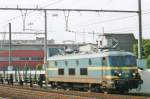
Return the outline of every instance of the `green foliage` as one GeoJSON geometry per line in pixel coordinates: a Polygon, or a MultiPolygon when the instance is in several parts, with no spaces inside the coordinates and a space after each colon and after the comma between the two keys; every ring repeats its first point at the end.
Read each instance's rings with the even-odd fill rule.
{"type": "MultiPolygon", "coordinates": [[[[143,46],[142,50],[142,54],[143,58],[147,58],[150,54],[150,40],[146,39],[145,38],[142,42],[142,48],[143,46]]],[[[133,47],[133,52],[137,57],[138,55],[138,44],[134,44],[133,47]]]]}
{"type": "Polygon", "coordinates": [[[36,70],[34,76],[33,82],[34,80],[34,83],[37,83],[37,75],[36,70]]]}
{"type": "Polygon", "coordinates": [[[150,54],[147,59],[147,63],[149,69],[150,67],[150,54]]]}
{"type": "Polygon", "coordinates": [[[42,64],[37,64],[36,66],[36,70],[42,70],[43,68],[42,64]]]}
{"type": "Polygon", "coordinates": [[[24,77],[23,75],[25,82],[26,83],[27,83],[28,77],[27,78],[27,73],[29,69],[29,66],[25,65],[24,68],[24,77]]]}
{"type": "Polygon", "coordinates": [[[150,43],[150,39],[143,39],[142,42],[143,44],[150,43]]]}
{"type": "Polygon", "coordinates": [[[24,69],[26,71],[30,70],[29,69],[29,66],[25,66],[24,69]]]}
{"type": "Polygon", "coordinates": [[[150,42],[146,42],[148,43],[144,44],[144,49],[145,57],[148,57],[150,54],[150,42]]]}
{"type": "Polygon", "coordinates": [[[138,46],[139,45],[135,44],[133,46],[133,52],[137,57],[138,55],[138,46]]]}
{"type": "MultiPolygon", "coordinates": [[[[142,42],[142,48],[143,46],[142,51],[142,57],[146,59],[147,59],[147,67],[150,68],[150,39],[144,39],[142,42]]],[[[138,56],[138,44],[134,44],[133,47],[133,51],[136,56],[138,56]]]]}

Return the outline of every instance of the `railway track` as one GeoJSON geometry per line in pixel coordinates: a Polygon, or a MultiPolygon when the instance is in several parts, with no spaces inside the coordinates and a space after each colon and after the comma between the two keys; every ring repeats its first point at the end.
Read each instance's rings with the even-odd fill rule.
{"type": "MultiPolygon", "coordinates": [[[[14,87],[6,86],[0,86],[0,96],[5,98],[14,99],[68,99],[72,98],[76,99],[74,98],[80,99],[80,96],[73,96],[65,95],[57,93],[51,93],[37,90],[36,92],[35,89],[33,90],[25,88],[21,87],[23,88],[16,87],[12,86],[14,87]]],[[[85,99],[87,98],[83,98],[81,99],[85,99]]]]}
{"type": "Polygon", "coordinates": [[[35,87],[34,85],[34,87],[24,86],[12,85],[14,86],[10,85],[8,85],[2,84],[4,85],[0,85],[0,97],[2,97],[12,99],[111,99],[109,98],[114,99],[148,99],[150,96],[150,95],[139,94],[135,93],[129,94],[131,93],[127,94],[120,95],[118,94],[108,94],[100,93],[84,92],[77,91],[67,90],[69,91],[63,90],[54,90],[46,87],[44,88],[35,87]]]}

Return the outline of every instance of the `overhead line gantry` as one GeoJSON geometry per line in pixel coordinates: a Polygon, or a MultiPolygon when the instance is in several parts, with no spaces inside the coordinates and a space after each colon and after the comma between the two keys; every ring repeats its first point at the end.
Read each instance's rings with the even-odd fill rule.
{"type": "Polygon", "coordinates": [[[49,9],[37,8],[18,8],[20,7],[14,8],[0,8],[0,10],[27,10],[40,11],[44,11],[45,23],[45,37],[44,52],[44,57],[45,55],[44,62],[46,68],[47,60],[47,11],[75,11],[79,12],[77,11],[82,12],[80,11],[89,12],[105,12],[120,13],[137,13],[139,17],[138,16],[139,22],[139,33],[138,48],[138,58],[141,59],[142,57],[141,50],[142,52],[141,48],[142,50],[142,15],[141,4],[141,0],[138,0],[138,11],[122,10],[107,10],[99,9],[101,10],[89,9],[51,9],[47,8],[49,9]]]}

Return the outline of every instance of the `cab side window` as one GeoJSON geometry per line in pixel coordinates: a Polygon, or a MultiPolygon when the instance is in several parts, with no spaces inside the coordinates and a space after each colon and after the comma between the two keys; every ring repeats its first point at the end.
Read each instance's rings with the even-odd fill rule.
{"type": "Polygon", "coordinates": [[[107,66],[107,61],[106,57],[102,57],[102,66],[107,66]]]}

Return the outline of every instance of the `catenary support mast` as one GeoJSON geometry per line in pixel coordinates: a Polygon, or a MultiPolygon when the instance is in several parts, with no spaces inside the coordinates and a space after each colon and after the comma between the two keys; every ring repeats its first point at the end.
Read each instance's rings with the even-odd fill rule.
{"type": "Polygon", "coordinates": [[[9,66],[11,66],[11,23],[9,23],[9,66]]]}
{"type": "Polygon", "coordinates": [[[142,11],[141,4],[141,0],[138,0],[138,4],[139,14],[138,12],[139,16],[139,33],[138,46],[138,58],[141,59],[142,59],[142,11]]]}
{"type": "Polygon", "coordinates": [[[45,41],[44,48],[44,69],[46,69],[47,63],[47,10],[44,10],[45,18],[44,17],[45,21],[45,36],[44,43],[45,41]]]}

